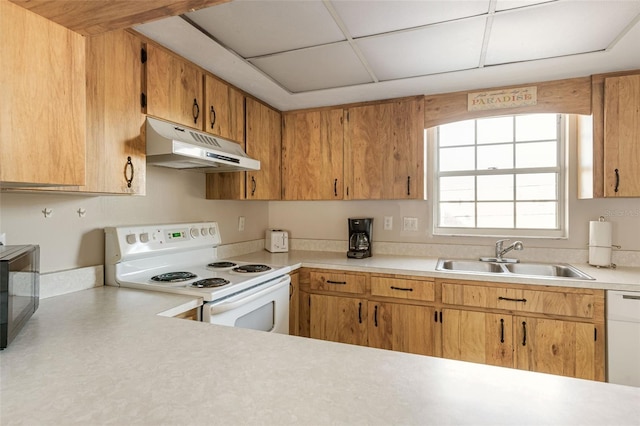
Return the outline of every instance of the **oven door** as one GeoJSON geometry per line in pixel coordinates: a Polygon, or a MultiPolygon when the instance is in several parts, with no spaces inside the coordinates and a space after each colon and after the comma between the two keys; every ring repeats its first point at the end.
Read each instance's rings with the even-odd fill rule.
{"type": "Polygon", "coordinates": [[[209,323],[278,333],[283,334],[288,334],[289,322],[289,286],[291,281],[288,274],[251,291],[244,292],[218,303],[205,304],[203,308],[203,321],[209,323]]]}

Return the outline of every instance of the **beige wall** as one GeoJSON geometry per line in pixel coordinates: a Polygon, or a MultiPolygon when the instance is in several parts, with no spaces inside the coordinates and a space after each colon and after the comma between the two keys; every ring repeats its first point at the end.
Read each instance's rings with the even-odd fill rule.
{"type": "Polygon", "coordinates": [[[91,197],[80,195],[28,193],[0,193],[0,232],[6,233],[8,244],[40,244],[42,273],[103,264],[104,242],[103,230],[104,226],[201,221],[219,221],[223,243],[229,243],[263,238],[268,218],[268,203],[252,201],[214,201],[205,199],[205,174],[147,167],[147,195],[143,197],[135,196],[111,196],[91,197]],[[238,229],[238,216],[246,216],[245,230],[239,233],[238,229]],[[41,211],[46,208],[52,210],[52,215],[46,219],[41,211]],[[86,210],[85,216],[80,218],[76,211],[81,208],[86,210]]]}

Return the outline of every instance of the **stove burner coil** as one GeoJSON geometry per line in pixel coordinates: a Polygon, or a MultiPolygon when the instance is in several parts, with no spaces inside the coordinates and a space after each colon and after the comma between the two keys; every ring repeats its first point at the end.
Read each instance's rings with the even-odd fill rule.
{"type": "Polygon", "coordinates": [[[229,268],[237,266],[237,264],[233,262],[227,261],[219,261],[221,262],[216,262],[208,264],[207,266],[213,268],[229,268]]]}
{"type": "Polygon", "coordinates": [[[261,264],[249,264],[245,265],[242,265],[232,269],[234,272],[243,273],[256,273],[265,272],[271,270],[271,269],[272,268],[267,265],[261,264]]]}
{"type": "Polygon", "coordinates": [[[203,279],[195,282],[191,284],[192,287],[203,288],[207,288],[220,287],[226,285],[231,282],[223,278],[209,278],[207,279],[203,279]]]}
{"type": "Polygon", "coordinates": [[[177,282],[186,281],[197,277],[198,276],[190,272],[169,272],[171,273],[166,273],[158,275],[152,277],[151,280],[161,282],[177,282]]]}

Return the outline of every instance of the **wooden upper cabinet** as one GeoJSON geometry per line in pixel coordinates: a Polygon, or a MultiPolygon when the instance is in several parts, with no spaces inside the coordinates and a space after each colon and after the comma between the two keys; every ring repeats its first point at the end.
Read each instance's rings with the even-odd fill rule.
{"type": "Polygon", "coordinates": [[[282,152],[282,174],[283,200],[339,200],[343,198],[343,152],[344,148],[343,135],[344,112],[342,108],[335,109],[283,114],[282,152]]]}
{"type": "Polygon", "coordinates": [[[205,102],[205,111],[204,130],[211,134],[243,144],[244,140],[245,117],[244,106],[244,95],[236,89],[222,81],[208,74],[205,74],[204,96],[205,102]]]}
{"type": "Polygon", "coordinates": [[[0,85],[2,93],[0,104],[0,182],[5,186],[46,185],[83,185],[85,181],[85,138],[86,116],[85,59],[85,41],[82,36],[14,4],[6,1],[0,1],[0,85]]]}
{"type": "Polygon", "coordinates": [[[140,97],[142,92],[143,68],[141,57],[142,41],[131,33],[121,30],[87,38],[87,166],[87,181],[85,186],[78,189],[83,192],[145,195],[146,147],[144,136],[145,116],[142,112],[140,97]]]}
{"type": "Polygon", "coordinates": [[[147,46],[146,77],[147,75],[146,110],[147,114],[156,117],[201,130],[203,129],[204,106],[203,99],[203,72],[195,65],[182,59],[158,46],[150,43],[147,46]]]}
{"type": "Polygon", "coordinates": [[[260,170],[246,172],[246,198],[256,200],[279,200],[281,196],[281,113],[251,98],[246,98],[246,153],[261,162],[260,170]]]}
{"type": "Polygon", "coordinates": [[[640,74],[606,78],[604,84],[604,187],[605,197],[640,197],[640,170],[638,166],[640,162],[640,74]]]}
{"type": "Polygon", "coordinates": [[[347,115],[348,119],[345,143],[346,147],[345,156],[345,199],[424,199],[424,117],[422,96],[390,102],[349,108],[347,115]]]}

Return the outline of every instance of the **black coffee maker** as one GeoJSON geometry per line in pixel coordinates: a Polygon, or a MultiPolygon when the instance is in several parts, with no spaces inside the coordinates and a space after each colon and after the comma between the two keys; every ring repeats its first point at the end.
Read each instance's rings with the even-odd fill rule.
{"type": "Polygon", "coordinates": [[[373,218],[348,218],[349,234],[349,250],[347,254],[347,258],[363,258],[371,256],[372,248],[372,226],[373,218]]]}

